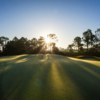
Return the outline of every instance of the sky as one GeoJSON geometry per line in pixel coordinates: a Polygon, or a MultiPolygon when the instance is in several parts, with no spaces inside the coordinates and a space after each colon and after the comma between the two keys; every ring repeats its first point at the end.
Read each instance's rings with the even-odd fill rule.
{"type": "Polygon", "coordinates": [[[15,36],[17,36],[19,38],[23,36],[28,38],[30,39],[34,37],[39,38],[39,36],[43,36],[45,37],[48,35],[46,34],[55,33],[58,37],[58,39],[57,46],[65,48],[67,48],[67,45],[72,43],[74,38],[77,36],[81,36],[82,38],[82,33],[88,29],[91,29],[93,32],[94,33],[97,28],[100,28],[100,0],[0,0],[0,36],[5,36],[10,38],[11,39],[15,36]]]}

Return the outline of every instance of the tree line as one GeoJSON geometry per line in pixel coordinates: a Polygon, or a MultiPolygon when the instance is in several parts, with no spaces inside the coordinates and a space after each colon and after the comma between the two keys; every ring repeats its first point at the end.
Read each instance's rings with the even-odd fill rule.
{"type": "Polygon", "coordinates": [[[82,37],[76,36],[74,39],[72,44],[69,44],[67,48],[68,52],[71,52],[68,54],[73,55],[89,55],[100,56],[100,29],[97,29],[94,34],[91,29],[90,29],[86,30],[86,31],[82,33],[82,37]]]}
{"type": "Polygon", "coordinates": [[[87,55],[100,56],[100,29],[97,29],[94,34],[91,29],[90,29],[86,30],[86,31],[82,33],[82,37],[78,36],[77,36],[74,38],[72,43],[68,45],[68,47],[66,49],[62,48],[62,49],[57,47],[56,44],[56,43],[58,40],[56,34],[49,34],[47,35],[48,37],[51,41],[48,43],[46,43],[46,41],[44,37],[42,36],[41,35],[38,39],[36,38],[29,39],[24,37],[19,38],[15,37],[11,40],[7,37],[1,36],[0,39],[0,55],[9,55],[26,54],[36,54],[40,53],[44,54],[47,53],[51,53],[65,55],[69,56],[82,55],[87,55]]]}
{"type": "Polygon", "coordinates": [[[37,38],[34,38],[30,39],[30,40],[24,37],[19,38],[19,39],[16,37],[15,37],[11,40],[7,37],[1,36],[0,39],[0,51],[1,55],[11,55],[26,54],[33,54],[44,53],[42,54],[47,53],[56,53],[58,50],[57,46],[56,48],[56,43],[53,41],[56,41],[57,38],[55,34],[48,34],[48,39],[49,37],[52,41],[51,42],[47,44],[44,37],[40,36],[37,40],[37,38]],[[47,49],[49,46],[50,50],[47,49]]]}

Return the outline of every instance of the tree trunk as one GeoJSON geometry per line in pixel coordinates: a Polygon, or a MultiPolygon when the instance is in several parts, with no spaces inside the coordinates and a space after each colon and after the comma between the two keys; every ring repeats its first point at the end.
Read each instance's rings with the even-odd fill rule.
{"type": "Polygon", "coordinates": [[[87,44],[87,52],[88,50],[88,42],[87,44]]]}

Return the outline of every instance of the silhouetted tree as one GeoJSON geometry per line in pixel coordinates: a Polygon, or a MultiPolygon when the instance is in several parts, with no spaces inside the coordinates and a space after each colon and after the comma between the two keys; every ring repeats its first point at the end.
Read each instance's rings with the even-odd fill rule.
{"type": "Polygon", "coordinates": [[[52,43],[52,53],[56,53],[56,55],[59,51],[58,46],[57,48],[56,43],[52,43]]]}
{"type": "Polygon", "coordinates": [[[78,52],[79,52],[81,47],[82,47],[81,40],[81,38],[77,36],[77,37],[74,38],[74,43],[77,48],[78,48],[78,52]]]}
{"type": "Polygon", "coordinates": [[[40,53],[44,53],[46,50],[46,45],[44,37],[40,36],[40,38],[38,40],[38,52],[40,53]]]}
{"type": "Polygon", "coordinates": [[[51,53],[54,45],[55,44],[56,45],[55,41],[56,43],[58,40],[57,36],[55,35],[57,34],[52,33],[50,34],[47,35],[47,36],[50,40],[49,47],[50,45],[51,53]]]}
{"type": "Polygon", "coordinates": [[[95,35],[97,42],[96,46],[100,48],[100,28],[95,31],[95,35]]]}
{"type": "Polygon", "coordinates": [[[99,42],[100,40],[100,28],[96,30],[95,33],[97,34],[95,34],[99,42]]]}
{"type": "Polygon", "coordinates": [[[38,45],[38,41],[37,38],[32,38],[30,42],[31,42],[31,44],[35,49],[38,45]]]}
{"type": "Polygon", "coordinates": [[[15,37],[11,40],[17,42],[19,39],[16,37],[15,37]]]}
{"type": "Polygon", "coordinates": [[[74,44],[69,44],[67,48],[69,52],[73,52],[73,50],[74,44]]]}
{"type": "Polygon", "coordinates": [[[5,52],[7,54],[21,54],[26,53],[26,49],[28,45],[26,45],[27,41],[27,38],[22,37],[19,39],[16,37],[15,37],[5,45],[4,53],[5,52]]]}
{"type": "Polygon", "coordinates": [[[93,38],[92,35],[93,37],[92,31],[89,29],[83,33],[83,38],[82,38],[85,43],[86,43],[87,50],[88,52],[88,50],[90,43],[92,47],[93,38]]]}
{"type": "Polygon", "coordinates": [[[8,38],[3,36],[1,37],[0,38],[0,46],[2,47],[0,47],[2,50],[3,51],[5,47],[5,45],[6,45],[8,40],[10,39],[8,38]]]}

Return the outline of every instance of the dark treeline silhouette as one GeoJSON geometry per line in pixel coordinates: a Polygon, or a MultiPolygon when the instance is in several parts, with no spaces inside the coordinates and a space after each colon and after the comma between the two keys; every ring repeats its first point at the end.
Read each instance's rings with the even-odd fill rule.
{"type": "Polygon", "coordinates": [[[77,36],[73,39],[73,43],[68,45],[67,49],[62,48],[58,48],[56,45],[56,43],[58,40],[56,34],[48,34],[47,36],[51,41],[48,43],[46,43],[45,38],[41,36],[37,39],[38,38],[34,38],[30,39],[30,40],[24,37],[19,38],[15,37],[11,40],[9,40],[9,38],[2,36],[0,38],[0,55],[10,55],[27,54],[36,54],[40,53],[44,54],[47,53],[51,53],[63,55],[72,56],[84,55],[95,56],[100,56],[100,29],[97,29],[94,34],[92,31],[93,30],[88,29],[88,30],[82,33],[82,37],[77,36]]]}
{"type": "Polygon", "coordinates": [[[88,29],[87,31],[83,32],[82,36],[83,35],[84,36],[80,37],[78,36],[74,38],[74,40],[72,44],[68,45],[67,51],[69,52],[67,54],[72,56],[77,55],[83,55],[96,56],[100,56],[100,29],[97,29],[94,34],[93,34],[92,30],[88,29]]]}
{"type": "MultiPolygon", "coordinates": [[[[41,36],[40,37],[39,39],[35,38],[33,38],[30,40],[24,37],[22,37],[19,39],[16,37],[15,37],[11,40],[9,40],[9,38],[3,36],[1,37],[0,38],[0,54],[3,55],[11,55],[26,54],[34,54],[43,53],[41,54],[48,53],[57,53],[59,51],[57,47],[56,48],[56,43],[54,41],[47,44],[45,41],[45,38],[41,36]],[[47,49],[49,46],[50,50],[47,49]]],[[[49,38],[52,40],[56,40],[57,39],[55,34],[49,34],[48,37],[49,38]]]]}

